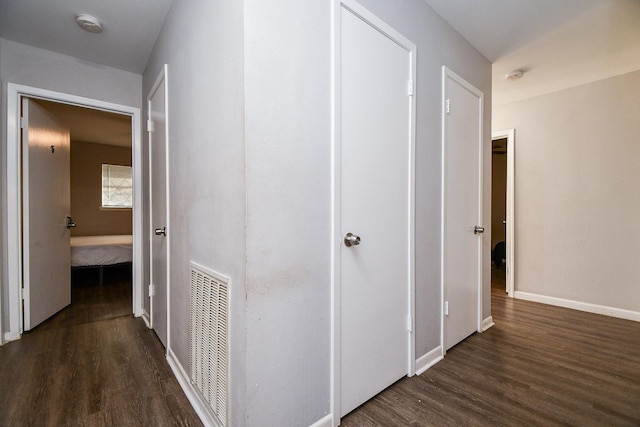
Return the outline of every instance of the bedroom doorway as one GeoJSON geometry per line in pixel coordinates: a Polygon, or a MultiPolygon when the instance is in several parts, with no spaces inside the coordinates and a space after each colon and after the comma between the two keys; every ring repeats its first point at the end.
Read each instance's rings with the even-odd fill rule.
{"type": "Polygon", "coordinates": [[[492,251],[491,256],[492,262],[491,281],[493,286],[504,288],[509,297],[513,297],[515,288],[515,260],[514,256],[515,240],[514,202],[515,198],[515,129],[501,131],[492,132],[492,226],[491,245],[492,251]]]}
{"type": "MultiPolygon", "coordinates": [[[[84,118],[76,119],[77,124],[70,126],[71,139],[88,139],[82,136],[74,137],[73,127],[84,123],[86,128],[99,128],[95,121],[87,121],[86,117],[93,115],[97,116],[99,122],[107,117],[124,119],[127,123],[128,147],[124,148],[132,166],[141,164],[140,109],[96,100],[9,83],[7,90],[7,114],[8,132],[6,181],[8,190],[7,205],[8,216],[7,253],[7,273],[12,285],[9,289],[9,319],[8,332],[4,335],[6,340],[18,339],[24,330],[28,330],[35,326],[32,321],[25,321],[25,314],[31,309],[29,297],[22,293],[28,290],[24,288],[23,271],[34,271],[34,264],[40,265],[40,262],[30,263],[27,244],[22,235],[25,224],[29,229],[28,218],[23,218],[23,205],[29,197],[29,186],[22,192],[22,178],[29,168],[29,159],[26,155],[26,163],[22,164],[21,141],[21,117],[22,103],[26,100],[45,109],[55,109],[54,114],[59,117],[71,114],[84,114],[84,118]],[[24,296],[25,306],[20,302],[24,296]]],[[[128,217],[128,229],[133,248],[130,257],[132,261],[132,279],[131,304],[134,315],[139,316],[143,314],[142,297],[142,251],[141,247],[142,201],[142,175],[139,168],[133,168],[133,173],[130,179],[133,183],[132,206],[124,216],[128,217]]],[[[83,216],[72,218],[69,213],[61,220],[56,217],[55,221],[65,223],[60,227],[69,235],[75,224],[82,234],[91,234],[86,220],[80,220],[83,216]]],[[[57,310],[50,307],[39,315],[46,319],[57,310]]],[[[51,155],[56,151],[56,147],[47,146],[45,151],[51,155]]],[[[107,129],[115,124],[108,120],[100,125],[107,129]]],[[[105,206],[101,205],[93,208],[106,214],[105,206]]],[[[75,130],[77,135],[86,135],[87,129],[75,130]]],[[[97,221],[98,233],[104,225],[104,221],[97,221]]],[[[86,218],[93,217],[90,213],[86,218]]]]}

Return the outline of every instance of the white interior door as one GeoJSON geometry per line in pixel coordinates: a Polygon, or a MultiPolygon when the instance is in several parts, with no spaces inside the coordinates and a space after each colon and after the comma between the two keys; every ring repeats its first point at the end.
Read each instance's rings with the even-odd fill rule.
{"type": "Polygon", "coordinates": [[[167,123],[166,74],[163,70],[150,94],[148,99],[149,123],[150,177],[151,216],[150,220],[151,228],[151,261],[150,276],[151,280],[150,295],[151,301],[150,308],[151,326],[155,331],[160,340],[166,348],[168,344],[168,335],[167,331],[168,319],[168,227],[167,192],[168,188],[167,181],[167,123]]]}
{"type": "Polygon", "coordinates": [[[70,272],[70,232],[67,226],[67,218],[70,214],[70,129],[56,117],[30,99],[24,97],[22,102],[23,132],[23,273],[24,295],[24,330],[30,330],[71,303],[70,272]]]}
{"type": "Polygon", "coordinates": [[[443,204],[443,261],[444,265],[443,278],[445,349],[450,348],[479,329],[479,312],[481,275],[482,219],[481,213],[482,163],[482,93],[461,78],[445,68],[444,72],[445,96],[443,157],[444,155],[443,204]]]}
{"type": "Polygon", "coordinates": [[[412,184],[412,97],[408,88],[412,75],[412,52],[390,36],[391,29],[365,10],[358,10],[358,15],[348,7],[341,10],[340,50],[340,95],[339,226],[342,241],[339,252],[340,310],[341,327],[340,334],[340,416],[346,414],[409,372],[411,335],[408,320],[411,312],[412,224],[410,212],[412,184]]]}

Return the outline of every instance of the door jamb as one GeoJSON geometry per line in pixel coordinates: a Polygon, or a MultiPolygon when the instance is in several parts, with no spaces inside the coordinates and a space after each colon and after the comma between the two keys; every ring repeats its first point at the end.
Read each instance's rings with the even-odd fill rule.
{"type": "MultiPolygon", "coordinates": [[[[447,195],[446,188],[446,132],[447,100],[448,96],[446,82],[449,77],[478,97],[479,112],[478,147],[479,158],[478,187],[478,224],[483,225],[483,215],[484,197],[483,193],[484,167],[483,161],[484,105],[484,93],[446,66],[442,66],[442,82],[441,145],[442,149],[441,154],[442,184],[441,195],[441,315],[441,340],[442,356],[444,357],[447,351],[446,334],[446,326],[444,305],[447,300],[446,275],[445,227],[447,215],[445,203],[447,195]]],[[[478,278],[477,289],[477,332],[483,332],[483,301],[482,297],[483,279],[483,234],[478,240],[478,257],[477,274],[478,278]]]]}
{"type": "Polygon", "coordinates": [[[507,138],[507,169],[506,192],[506,245],[506,291],[509,297],[513,298],[515,291],[515,129],[504,130],[492,132],[492,140],[507,138]]]}
{"type": "Polygon", "coordinates": [[[332,73],[331,86],[332,130],[332,161],[331,165],[332,187],[331,209],[332,213],[331,224],[331,362],[330,399],[332,426],[339,426],[341,410],[340,406],[341,398],[340,381],[341,375],[340,356],[341,352],[340,343],[341,320],[340,313],[341,284],[340,279],[340,251],[342,240],[340,233],[340,190],[339,185],[341,181],[340,168],[341,126],[340,117],[341,113],[340,98],[341,91],[340,58],[340,31],[341,25],[340,12],[343,7],[358,16],[403,47],[410,55],[411,78],[413,82],[413,93],[410,97],[411,106],[410,116],[409,181],[409,234],[408,238],[409,250],[408,276],[409,282],[407,287],[409,312],[408,327],[409,331],[407,343],[408,347],[407,376],[413,376],[415,372],[415,212],[415,152],[416,130],[416,62],[417,46],[393,28],[354,0],[333,0],[331,4],[332,26],[331,63],[332,73]]]}
{"type": "Polygon", "coordinates": [[[21,209],[22,195],[20,189],[21,166],[20,161],[20,104],[22,97],[46,100],[93,109],[112,112],[132,116],[132,162],[134,177],[133,212],[133,314],[137,317],[141,316],[143,311],[142,298],[143,257],[142,244],[142,215],[143,211],[141,121],[139,108],[43,89],[11,83],[7,83],[7,139],[6,156],[7,167],[6,171],[7,199],[7,237],[4,241],[6,254],[8,286],[9,327],[4,336],[5,341],[19,339],[23,331],[23,313],[21,301],[22,283],[22,243],[20,238],[22,225],[21,209]]]}

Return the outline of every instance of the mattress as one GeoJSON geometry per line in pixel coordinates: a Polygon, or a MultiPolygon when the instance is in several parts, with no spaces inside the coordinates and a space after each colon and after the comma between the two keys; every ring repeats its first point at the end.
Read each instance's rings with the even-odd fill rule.
{"type": "Polygon", "coordinates": [[[71,267],[97,266],[101,266],[132,262],[132,235],[106,235],[104,236],[79,236],[71,237],[71,267]]]}

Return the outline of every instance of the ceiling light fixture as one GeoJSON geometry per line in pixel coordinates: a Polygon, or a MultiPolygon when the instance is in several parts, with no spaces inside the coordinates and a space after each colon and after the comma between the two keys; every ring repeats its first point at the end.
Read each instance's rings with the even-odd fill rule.
{"type": "Polygon", "coordinates": [[[524,72],[521,70],[514,70],[506,74],[505,78],[510,81],[517,80],[523,77],[524,72]]]}
{"type": "Polygon", "coordinates": [[[86,14],[81,14],[77,16],[76,21],[79,27],[88,32],[93,33],[100,33],[104,30],[101,23],[96,17],[86,14]]]}

